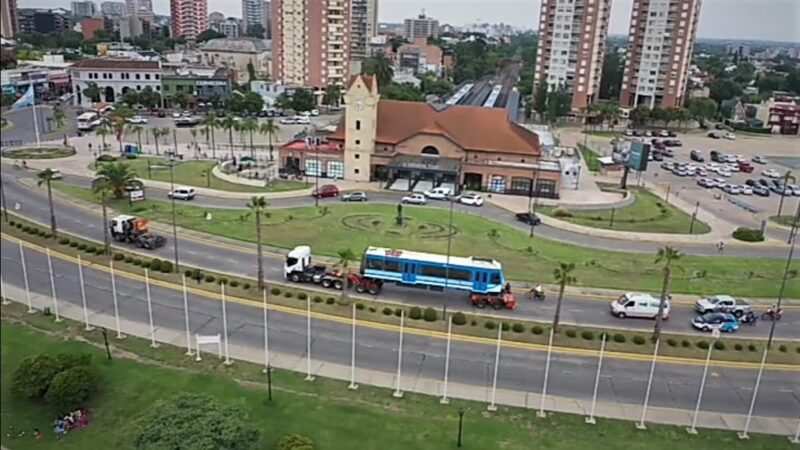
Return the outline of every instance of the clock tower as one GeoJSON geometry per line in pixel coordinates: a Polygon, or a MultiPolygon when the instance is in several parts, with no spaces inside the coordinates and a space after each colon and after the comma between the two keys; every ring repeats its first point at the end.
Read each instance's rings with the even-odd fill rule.
{"type": "Polygon", "coordinates": [[[344,179],[354,181],[370,181],[371,165],[371,156],[375,149],[375,144],[377,129],[378,107],[379,98],[377,78],[372,75],[358,75],[353,80],[345,96],[346,111],[345,116],[344,179]]]}

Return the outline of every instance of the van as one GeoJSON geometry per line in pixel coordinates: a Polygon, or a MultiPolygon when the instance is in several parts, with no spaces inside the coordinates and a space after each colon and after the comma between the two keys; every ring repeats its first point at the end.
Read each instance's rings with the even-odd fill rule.
{"type": "MultiPolygon", "coordinates": [[[[660,301],[651,295],[642,293],[626,293],[610,303],[610,310],[612,315],[619,318],[642,318],[655,319],[658,314],[659,305],[660,301]]],[[[661,319],[668,320],[670,311],[670,303],[666,299],[661,319]]]]}
{"type": "Polygon", "coordinates": [[[174,190],[168,193],[168,198],[173,198],[179,200],[184,200],[188,201],[193,200],[196,194],[195,190],[190,187],[176,187],[174,190]]]}

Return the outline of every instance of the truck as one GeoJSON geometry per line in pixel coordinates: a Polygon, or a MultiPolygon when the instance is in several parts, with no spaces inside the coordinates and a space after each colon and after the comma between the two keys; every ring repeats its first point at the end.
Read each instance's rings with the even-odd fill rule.
{"type": "Polygon", "coordinates": [[[167,239],[162,236],[149,232],[149,220],[127,215],[120,215],[111,219],[108,226],[112,237],[115,241],[133,244],[140,248],[151,250],[159,248],[165,245],[167,239]]]}
{"type": "Polygon", "coordinates": [[[346,273],[335,267],[330,267],[323,264],[313,264],[311,258],[311,248],[307,246],[298,246],[288,253],[284,266],[284,275],[287,280],[297,283],[310,283],[320,285],[325,288],[330,288],[338,290],[343,290],[345,286],[354,288],[356,292],[361,293],[367,292],[373,295],[379,294],[382,287],[381,281],[366,278],[357,273],[346,273]]]}
{"type": "Polygon", "coordinates": [[[730,313],[739,318],[752,311],[752,306],[747,302],[728,295],[716,295],[703,298],[696,301],[695,308],[698,313],[703,314],[711,312],[719,312],[730,313]]]}

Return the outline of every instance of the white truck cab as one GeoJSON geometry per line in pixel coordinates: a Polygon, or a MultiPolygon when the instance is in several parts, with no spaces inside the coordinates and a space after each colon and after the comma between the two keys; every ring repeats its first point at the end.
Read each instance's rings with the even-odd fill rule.
{"type": "Polygon", "coordinates": [[[310,267],[311,263],[311,246],[297,246],[287,254],[284,266],[284,276],[288,279],[292,273],[300,273],[304,272],[306,268],[310,267]]]}

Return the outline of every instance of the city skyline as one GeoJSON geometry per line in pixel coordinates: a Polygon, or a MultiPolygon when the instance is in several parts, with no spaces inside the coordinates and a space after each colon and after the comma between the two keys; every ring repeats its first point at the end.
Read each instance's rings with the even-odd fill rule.
{"type": "MultiPolygon", "coordinates": [[[[793,23],[800,14],[800,2],[791,0],[704,0],[699,25],[698,38],[736,39],[741,40],[750,39],[800,43],[800,28],[793,23]]],[[[514,26],[535,29],[537,25],[541,0],[494,0],[490,9],[483,0],[380,0],[379,22],[402,23],[404,19],[417,15],[424,9],[428,15],[438,19],[443,23],[462,25],[473,23],[477,20],[484,22],[507,23],[514,26]],[[520,13],[530,8],[530,15],[520,13]]],[[[615,0],[612,5],[610,24],[610,35],[627,35],[628,24],[633,0],[615,0]]],[[[208,0],[208,12],[219,11],[228,16],[241,17],[241,2],[232,2],[228,0],[208,0]]],[[[70,9],[70,0],[18,0],[19,8],[38,7],[62,8],[70,9]]],[[[153,0],[153,8],[157,14],[169,15],[169,0],[153,0]]]]}

